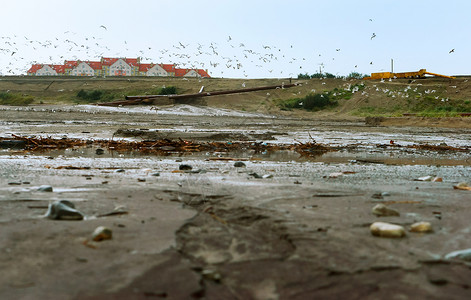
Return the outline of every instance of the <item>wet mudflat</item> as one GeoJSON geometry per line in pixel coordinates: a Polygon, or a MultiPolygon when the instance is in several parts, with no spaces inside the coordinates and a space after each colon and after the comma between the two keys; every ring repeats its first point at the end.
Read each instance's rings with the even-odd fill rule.
{"type": "Polygon", "coordinates": [[[169,148],[163,153],[143,153],[139,151],[117,151],[97,145],[40,151],[5,148],[0,150],[0,222],[2,226],[0,265],[5,275],[0,278],[0,298],[121,299],[167,298],[172,299],[303,299],[317,297],[325,299],[468,299],[471,293],[469,260],[444,258],[448,253],[469,248],[469,203],[471,191],[452,188],[462,182],[469,182],[471,173],[469,151],[470,132],[445,128],[387,127],[367,126],[362,120],[304,119],[180,106],[157,110],[142,108],[114,110],[78,106],[72,107],[2,108],[2,137],[20,136],[27,137],[77,138],[89,140],[108,139],[128,141],[179,139],[204,143],[211,141],[230,143],[285,144],[316,142],[339,148],[335,151],[307,155],[292,150],[272,151],[245,149],[230,151],[175,151],[169,148]],[[69,200],[86,217],[81,221],[55,220],[44,217],[51,202],[69,200]],[[404,226],[406,236],[399,238],[378,237],[371,234],[369,225],[378,221],[404,226]],[[110,228],[114,236],[110,240],[93,241],[91,234],[99,226],[110,228]],[[431,223],[433,231],[425,233],[409,232],[411,225],[422,221],[431,223]],[[376,204],[383,204],[400,215],[380,216],[371,213],[376,204]],[[410,147],[426,144],[443,148],[410,147]]]}

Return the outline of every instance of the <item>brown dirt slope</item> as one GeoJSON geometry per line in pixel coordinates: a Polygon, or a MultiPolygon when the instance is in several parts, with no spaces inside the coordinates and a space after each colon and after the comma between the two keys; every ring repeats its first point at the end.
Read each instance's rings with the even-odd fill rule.
{"type": "Polygon", "coordinates": [[[459,77],[455,79],[433,78],[411,80],[405,79],[391,81],[344,79],[314,79],[308,80],[286,79],[235,79],[213,78],[208,79],[186,78],[73,78],[47,77],[5,77],[0,82],[0,92],[20,93],[33,96],[35,100],[34,104],[68,104],[77,102],[76,94],[81,90],[100,90],[113,92],[118,100],[122,100],[127,95],[151,93],[162,87],[175,86],[179,94],[196,93],[204,86],[204,91],[216,91],[295,83],[301,84],[292,88],[260,91],[247,93],[215,96],[201,98],[195,104],[246,111],[288,115],[297,117],[312,118],[328,117],[341,119],[351,117],[380,116],[387,117],[381,124],[385,125],[440,126],[462,127],[471,128],[469,118],[450,119],[440,118],[401,118],[405,114],[415,114],[419,112],[435,111],[435,117],[443,110],[443,115],[458,108],[466,112],[471,112],[471,82],[468,77],[459,77]],[[300,110],[282,111],[279,106],[280,101],[304,97],[310,93],[318,93],[335,90],[343,91],[347,90],[355,92],[348,98],[340,99],[337,107],[314,113],[300,110]]]}

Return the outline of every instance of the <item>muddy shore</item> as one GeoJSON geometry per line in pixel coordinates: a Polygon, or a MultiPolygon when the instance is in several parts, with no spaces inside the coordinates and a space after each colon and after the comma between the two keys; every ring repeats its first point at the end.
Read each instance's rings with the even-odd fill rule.
{"type": "Polygon", "coordinates": [[[334,146],[340,146],[341,150],[321,155],[304,156],[291,152],[170,152],[166,155],[143,155],[136,152],[119,153],[108,149],[99,154],[94,147],[37,152],[18,149],[0,149],[0,223],[2,227],[0,266],[4,275],[0,277],[0,298],[9,299],[396,299],[470,299],[470,262],[459,259],[443,259],[448,252],[470,248],[468,211],[471,192],[452,188],[460,182],[471,183],[470,130],[461,128],[405,126],[367,124],[363,118],[336,119],[278,116],[182,105],[152,110],[148,108],[96,108],[88,106],[36,106],[16,108],[2,107],[1,138],[14,135],[62,138],[143,140],[178,139],[186,140],[291,144],[315,141],[334,146]],[[44,217],[51,201],[70,200],[86,217],[81,221],[52,220],[44,217]],[[402,238],[385,238],[373,236],[368,227],[377,220],[405,226],[406,236],[402,238]],[[90,234],[99,226],[106,226],[114,232],[112,239],[94,243],[90,234]],[[398,211],[401,215],[378,217],[370,212],[379,202],[398,211]],[[431,222],[433,229],[432,233],[413,233],[408,230],[412,224],[421,221],[431,222]],[[449,145],[462,150],[436,151],[410,148],[406,145],[449,145]],[[428,175],[441,178],[441,182],[416,180],[428,175]],[[53,192],[42,192],[37,189],[44,185],[52,186],[53,192]],[[125,210],[125,214],[109,214],[118,207],[125,210]],[[180,165],[190,165],[192,172],[181,171],[180,165]],[[243,161],[244,167],[234,167],[235,161],[243,161]]]}

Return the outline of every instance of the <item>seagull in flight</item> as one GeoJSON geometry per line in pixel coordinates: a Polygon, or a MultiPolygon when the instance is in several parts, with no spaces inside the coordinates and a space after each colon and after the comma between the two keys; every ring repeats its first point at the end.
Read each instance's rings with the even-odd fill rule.
{"type": "Polygon", "coordinates": [[[454,48],[450,50],[449,53],[454,53],[455,49],[454,48]]]}
{"type": "Polygon", "coordinates": [[[376,37],[376,34],[374,32],[371,37],[371,40],[376,37]]]}
{"type": "Polygon", "coordinates": [[[104,28],[106,31],[107,29],[108,28],[103,25],[101,25],[100,28],[104,28]]]}

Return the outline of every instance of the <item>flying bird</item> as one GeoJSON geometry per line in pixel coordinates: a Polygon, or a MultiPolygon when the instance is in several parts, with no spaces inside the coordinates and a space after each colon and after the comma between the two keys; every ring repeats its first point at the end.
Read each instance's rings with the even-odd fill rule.
{"type": "Polygon", "coordinates": [[[376,37],[376,34],[374,32],[371,37],[371,40],[376,37]]]}
{"type": "Polygon", "coordinates": [[[103,25],[101,25],[100,28],[104,28],[106,31],[107,29],[108,28],[103,25]]]}
{"type": "Polygon", "coordinates": [[[452,53],[456,50],[454,48],[450,50],[449,53],[452,53]]]}

